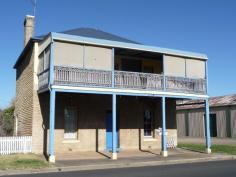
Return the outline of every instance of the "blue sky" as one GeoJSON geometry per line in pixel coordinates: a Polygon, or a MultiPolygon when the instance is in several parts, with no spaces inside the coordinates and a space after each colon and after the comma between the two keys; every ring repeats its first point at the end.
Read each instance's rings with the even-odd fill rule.
{"type": "MultiPolygon", "coordinates": [[[[236,8],[236,1],[232,0],[161,0],[82,0],[37,0],[36,21],[36,35],[44,34],[53,31],[57,32],[78,27],[91,27],[99,29],[132,39],[145,44],[177,49],[203,53],[207,54],[209,58],[209,92],[210,96],[221,95],[236,93],[236,8]]],[[[0,82],[0,108],[6,107],[15,95],[15,72],[12,67],[23,48],[23,21],[26,14],[32,14],[33,9],[30,0],[1,0],[0,5],[0,82]]]]}

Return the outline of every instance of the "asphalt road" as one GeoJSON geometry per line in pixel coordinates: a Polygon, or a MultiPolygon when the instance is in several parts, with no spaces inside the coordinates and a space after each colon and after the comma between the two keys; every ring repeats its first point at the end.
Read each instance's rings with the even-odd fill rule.
{"type": "Polygon", "coordinates": [[[144,167],[126,168],[118,169],[95,170],[88,171],[63,172],[42,174],[20,175],[14,177],[23,177],[21,176],[28,177],[236,177],[236,160],[231,160],[229,161],[210,162],[198,163],[185,164],[173,165],[158,166],[144,167]]]}

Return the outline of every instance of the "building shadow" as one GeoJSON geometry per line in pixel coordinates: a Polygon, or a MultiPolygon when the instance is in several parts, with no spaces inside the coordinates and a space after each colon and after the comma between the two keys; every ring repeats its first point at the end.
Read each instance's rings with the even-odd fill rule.
{"type": "Polygon", "coordinates": [[[106,154],[100,151],[99,150],[99,134],[98,136],[99,131],[97,127],[95,133],[96,131],[96,136],[95,134],[96,138],[96,152],[101,155],[109,159],[111,158],[106,154]]]}

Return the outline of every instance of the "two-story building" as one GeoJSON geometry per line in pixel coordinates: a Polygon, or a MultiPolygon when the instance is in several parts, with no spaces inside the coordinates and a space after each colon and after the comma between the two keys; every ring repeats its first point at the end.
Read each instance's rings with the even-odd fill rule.
{"type": "Polygon", "coordinates": [[[210,152],[210,143],[208,115],[209,111],[207,89],[207,55],[145,45],[108,33],[98,30],[87,28],[81,28],[57,33],[51,32],[46,35],[38,37],[33,37],[34,25],[34,16],[26,16],[25,23],[25,46],[14,67],[16,71],[16,108],[15,112],[18,128],[18,135],[32,135],[32,147],[34,153],[44,153],[48,155],[50,162],[54,162],[57,153],[65,153],[85,151],[110,151],[112,159],[117,159],[117,152],[133,149],[141,150],[152,149],[160,149],[162,155],[167,157],[168,136],[177,137],[176,122],[176,99],[204,99],[206,116],[206,144],[207,152],[210,152]]]}

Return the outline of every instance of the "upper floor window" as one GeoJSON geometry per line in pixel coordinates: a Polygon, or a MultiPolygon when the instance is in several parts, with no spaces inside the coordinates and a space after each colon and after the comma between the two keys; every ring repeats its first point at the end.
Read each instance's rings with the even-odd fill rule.
{"type": "Polygon", "coordinates": [[[47,47],[39,56],[38,72],[39,73],[40,73],[49,68],[50,58],[50,47],[47,47]]]}

